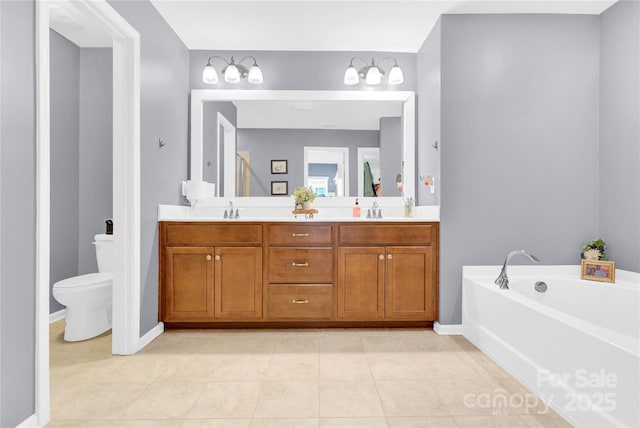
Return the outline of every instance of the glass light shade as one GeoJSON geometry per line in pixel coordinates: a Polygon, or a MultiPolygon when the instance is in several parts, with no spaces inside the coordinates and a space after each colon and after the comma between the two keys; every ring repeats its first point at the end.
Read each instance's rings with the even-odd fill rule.
{"type": "Polygon", "coordinates": [[[404,81],[403,73],[401,69],[398,65],[394,65],[391,69],[389,73],[389,84],[395,85],[403,83],[404,81]]]}
{"type": "Polygon", "coordinates": [[[349,66],[345,72],[344,79],[344,84],[347,85],[355,85],[359,83],[359,79],[358,72],[355,67],[351,65],[352,66],[349,66]]]}
{"type": "Polygon", "coordinates": [[[257,65],[253,65],[249,70],[248,75],[248,82],[252,84],[259,84],[263,83],[263,75],[261,70],[257,65]]]}
{"type": "Polygon", "coordinates": [[[224,72],[225,77],[225,81],[228,83],[238,83],[240,80],[240,74],[238,68],[234,65],[232,64],[227,66],[224,72]]]}
{"type": "Polygon", "coordinates": [[[202,78],[203,82],[207,84],[217,84],[219,80],[218,81],[218,77],[217,73],[212,65],[208,64],[204,69],[203,71],[202,78]]]}
{"type": "Polygon", "coordinates": [[[380,71],[377,66],[371,66],[367,72],[366,76],[366,80],[365,80],[368,85],[377,85],[381,83],[382,81],[382,75],[380,71]]]}

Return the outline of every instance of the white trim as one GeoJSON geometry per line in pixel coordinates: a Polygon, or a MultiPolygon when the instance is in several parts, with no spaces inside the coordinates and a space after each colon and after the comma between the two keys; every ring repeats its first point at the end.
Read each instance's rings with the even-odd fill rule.
{"type": "Polygon", "coordinates": [[[66,309],[62,309],[56,312],[49,314],[49,324],[51,324],[66,318],[66,309]]]}
{"type": "Polygon", "coordinates": [[[462,328],[462,324],[455,324],[443,325],[436,321],[433,326],[433,330],[439,335],[463,335],[462,328]]]}
{"type": "Polygon", "coordinates": [[[236,197],[236,180],[235,176],[236,164],[235,160],[236,146],[236,128],[225,116],[218,112],[217,117],[217,158],[216,162],[217,172],[217,178],[218,182],[216,184],[217,188],[221,190],[220,183],[220,177],[221,165],[224,165],[224,192],[218,192],[218,196],[222,193],[224,197],[236,197]],[[221,159],[220,153],[221,147],[224,147],[224,159],[221,159]],[[220,127],[223,127],[223,133],[220,132],[220,127]]]}
{"type": "Polygon", "coordinates": [[[203,103],[209,101],[256,100],[301,101],[355,100],[360,101],[399,101],[403,103],[402,113],[403,119],[403,145],[402,150],[404,162],[403,167],[403,197],[415,197],[415,160],[417,144],[415,140],[415,93],[411,91],[309,91],[283,90],[218,90],[196,89],[191,91],[191,146],[191,157],[190,180],[203,180],[203,103]]]}
{"type": "Polygon", "coordinates": [[[36,414],[34,413],[18,425],[17,424],[16,428],[37,428],[42,426],[38,424],[38,418],[36,414]]]}
{"type": "Polygon", "coordinates": [[[161,335],[164,331],[164,323],[160,322],[139,339],[137,351],[141,350],[148,345],[155,339],[161,335]]]}
{"type": "MultiPolygon", "coordinates": [[[[115,236],[114,284],[112,352],[118,354],[134,354],[138,349],[140,322],[140,179],[140,37],[137,31],[104,0],[78,0],[73,2],[74,6],[96,17],[113,40],[113,68],[114,72],[113,105],[113,165],[114,171],[113,196],[113,217],[119,231],[115,236]]],[[[50,130],[49,21],[49,0],[37,1],[36,21],[37,95],[36,109],[37,113],[37,166],[36,189],[37,206],[36,221],[36,401],[35,408],[39,426],[44,426],[50,420],[49,341],[49,322],[50,206],[50,147],[49,134],[50,130]]]]}
{"type": "MultiPolygon", "coordinates": [[[[359,197],[364,197],[364,165],[366,156],[376,156],[380,162],[380,147],[358,147],[357,152],[357,173],[358,175],[357,180],[358,184],[357,195],[359,197]]],[[[375,175],[373,178],[374,182],[376,178],[375,175]]]]}

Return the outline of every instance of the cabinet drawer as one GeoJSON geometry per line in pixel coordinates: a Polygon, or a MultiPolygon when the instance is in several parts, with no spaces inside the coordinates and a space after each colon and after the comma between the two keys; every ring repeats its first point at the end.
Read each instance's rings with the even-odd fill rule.
{"type": "Polygon", "coordinates": [[[267,306],[268,314],[268,318],[273,320],[280,319],[331,319],[332,313],[332,286],[315,284],[311,285],[294,285],[296,286],[287,285],[273,284],[268,287],[268,301],[267,306]]]}
{"type": "Polygon", "coordinates": [[[268,225],[268,240],[270,245],[331,245],[333,240],[332,237],[332,225],[268,225]]]}
{"type": "Polygon", "coordinates": [[[269,282],[297,283],[331,283],[333,279],[333,249],[330,247],[271,247],[269,250],[269,282]]]}
{"type": "Polygon", "coordinates": [[[166,226],[166,245],[208,245],[261,244],[262,240],[262,227],[258,224],[233,224],[187,223],[167,223],[166,226]]]}
{"type": "Polygon", "coordinates": [[[354,245],[369,244],[382,245],[405,244],[418,244],[423,245],[432,243],[435,233],[434,226],[429,224],[413,225],[338,225],[339,244],[344,245],[354,245]]]}

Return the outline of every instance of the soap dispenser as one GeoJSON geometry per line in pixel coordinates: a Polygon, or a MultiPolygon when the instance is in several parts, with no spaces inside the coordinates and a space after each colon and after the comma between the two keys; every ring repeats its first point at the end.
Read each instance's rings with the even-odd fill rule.
{"type": "Polygon", "coordinates": [[[353,208],[353,216],[354,218],[358,218],[361,217],[361,208],[359,204],[358,199],[356,199],[355,204],[353,208]]]}

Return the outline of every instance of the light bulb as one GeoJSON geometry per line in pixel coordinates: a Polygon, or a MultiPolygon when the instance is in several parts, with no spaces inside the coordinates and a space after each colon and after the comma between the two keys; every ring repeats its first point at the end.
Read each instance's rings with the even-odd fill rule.
{"type": "Polygon", "coordinates": [[[248,75],[248,82],[252,84],[259,84],[263,83],[263,75],[261,70],[256,63],[250,69],[248,75]]]}
{"type": "Polygon", "coordinates": [[[354,66],[350,65],[345,72],[344,79],[344,84],[347,85],[355,85],[359,83],[359,79],[358,72],[354,66]]]}
{"type": "Polygon", "coordinates": [[[218,77],[217,73],[214,68],[211,64],[207,64],[203,71],[202,78],[203,82],[207,84],[217,84],[219,80],[218,81],[218,77]]]}
{"type": "Polygon", "coordinates": [[[371,66],[367,72],[366,76],[366,80],[365,80],[368,85],[377,85],[381,83],[382,81],[382,75],[380,71],[377,66],[371,66]]]}
{"type": "Polygon", "coordinates": [[[225,77],[225,81],[228,83],[238,83],[240,80],[240,74],[238,68],[233,64],[229,64],[226,68],[224,72],[225,77]]]}
{"type": "Polygon", "coordinates": [[[391,69],[389,73],[389,84],[395,85],[403,83],[404,81],[403,73],[401,69],[398,65],[394,65],[391,69]]]}

